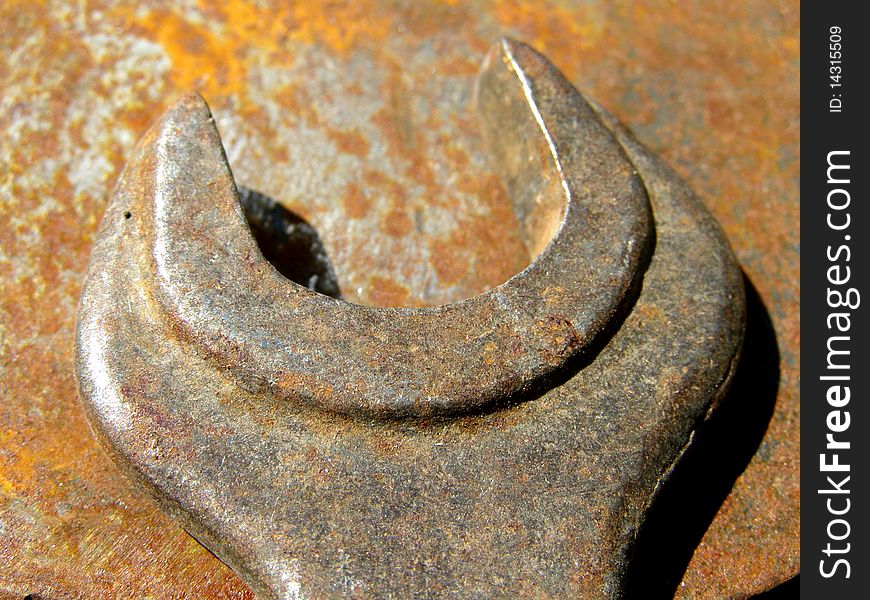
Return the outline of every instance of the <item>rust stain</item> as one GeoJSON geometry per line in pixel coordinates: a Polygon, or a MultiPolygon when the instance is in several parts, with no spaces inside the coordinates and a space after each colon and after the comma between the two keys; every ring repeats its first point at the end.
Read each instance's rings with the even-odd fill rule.
{"type": "Polygon", "coordinates": [[[377,306],[407,306],[410,291],[407,288],[388,279],[378,276],[374,276],[369,279],[369,296],[377,306]]]}
{"type": "Polygon", "coordinates": [[[337,149],[341,152],[363,158],[368,154],[369,149],[369,145],[365,138],[357,131],[345,131],[331,128],[327,130],[327,136],[335,142],[337,149]]]}
{"type": "MultiPolygon", "coordinates": [[[[213,94],[238,92],[243,89],[247,73],[236,37],[206,25],[191,22],[171,9],[148,10],[145,15],[117,13],[118,17],[132,24],[134,30],[160,44],[167,54],[171,63],[170,79],[177,89],[198,89],[208,94],[213,94]]],[[[275,20],[262,20],[263,23],[274,24],[275,20]]],[[[258,32],[264,34],[263,39],[268,40],[268,32],[258,32]]]]}
{"type": "Polygon", "coordinates": [[[402,120],[402,115],[406,115],[411,111],[402,103],[407,102],[409,91],[396,75],[390,79],[388,85],[393,91],[391,95],[390,104],[374,115],[372,119],[375,125],[379,128],[386,139],[392,154],[404,157],[407,162],[407,173],[411,179],[421,185],[430,193],[434,194],[437,190],[427,155],[426,143],[415,128],[402,120]],[[397,91],[393,86],[401,86],[397,91]]]}
{"type": "Polygon", "coordinates": [[[294,119],[301,119],[312,126],[320,126],[322,121],[317,111],[316,103],[304,86],[297,84],[288,84],[277,90],[275,94],[275,100],[285,110],[288,117],[294,119]]]}
{"type": "Polygon", "coordinates": [[[394,203],[392,207],[384,218],[382,229],[386,234],[397,238],[406,236],[413,229],[413,223],[404,207],[401,203],[394,203]]]}
{"type": "Polygon", "coordinates": [[[349,219],[357,219],[365,217],[371,208],[372,202],[359,186],[354,182],[348,182],[345,193],[342,199],[345,213],[349,219]]]}

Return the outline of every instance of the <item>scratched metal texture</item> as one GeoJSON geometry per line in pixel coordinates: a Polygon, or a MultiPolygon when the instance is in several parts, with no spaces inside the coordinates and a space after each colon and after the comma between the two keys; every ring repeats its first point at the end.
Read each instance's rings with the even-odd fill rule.
{"type": "Polygon", "coordinates": [[[503,189],[486,163],[469,102],[478,64],[496,35],[507,34],[532,44],[548,56],[585,93],[613,112],[685,176],[722,224],[772,323],[780,360],[777,396],[766,434],[693,553],[678,592],[683,597],[722,597],[760,592],[796,574],[799,567],[799,202],[799,3],[657,2],[380,2],[360,0],[265,5],[238,2],[122,5],[102,2],[6,3],[0,9],[0,470],[0,593],[49,597],[252,597],[242,582],[125,482],[91,436],[76,397],[72,365],[75,310],[93,238],[109,192],[140,134],[183,92],[197,89],[207,98],[216,116],[236,178],[241,184],[275,199],[317,228],[345,299],[380,306],[432,305],[468,297],[501,283],[530,261],[503,189]]]}

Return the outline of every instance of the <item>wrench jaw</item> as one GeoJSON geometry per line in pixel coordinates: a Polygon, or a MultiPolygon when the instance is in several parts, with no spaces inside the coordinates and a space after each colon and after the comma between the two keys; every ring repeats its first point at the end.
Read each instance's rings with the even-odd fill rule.
{"type": "Polygon", "coordinates": [[[646,192],[621,148],[576,90],[538,54],[523,45],[503,40],[482,76],[481,110],[528,233],[531,247],[540,252],[529,267],[498,287],[468,300],[440,307],[386,310],[360,306],[319,295],[283,278],[261,254],[241,212],[237,190],[206,102],[194,95],[181,100],[146,137],[139,156],[144,165],[132,165],[138,212],[152,219],[142,239],[143,251],[152,257],[153,288],[169,327],[220,368],[230,370],[244,388],[333,411],[382,419],[462,414],[520,397],[572,364],[594,343],[629,301],[629,291],[636,289],[651,247],[651,216],[646,192]],[[517,164],[516,154],[533,158],[517,164]]]}
{"type": "Polygon", "coordinates": [[[541,119],[539,111],[531,110],[528,96],[532,94],[526,74],[515,65],[515,43],[505,39],[492,46],[483,63],[474,88],[474,102],[490,157],[507,189],[512,206],[522,226],[528,254],[533,260],[540,255],[564,223],[568,206],[568,196],[558,156],[554,151],[549,133],[541,119]]]}
{"type": "Polygon", "coordinates": [[[322,296],[286,280],[261,255],[239,208],[236,187],[208,108],[198,96],[185,97],[145,137],[121,177],[98,234],[80,304],[77,326],[77,381],[90,422],[118,464],[147,488],[192,534],[232,567],[263,597],[371,595],[396,596],[618,596],[634,534],[655,491],[727,384],[739,353],[745,316],[737,263],[718,227],[686,185],[606,114],[600,116],[546,59],[522,44],[501,39],[487,56],[476,94],[484,128],[536,258],[529,267],[490,292],[455,304],[425,309],[375,309],[322,296]]]}
{"type": "Polygon", "coordinates": [[[537,258],[548,245],[558,244],[560,229],[578,233],[584,241],[575,245],[588,247],[596,243],[632,245],[623,259],[634,267],[634,282],[641,279],[645,262],[652,250],[653,224],[644,186],[622,149],[583,96],[541,55],[528,46],[503,37],[491,48],[484,61],[475,86],[474,99],[489,151],[508,189],[512,205],[523,226],[530,255],[537,258]],[[597,225],[604,231],[594,231],[597,225]]]}

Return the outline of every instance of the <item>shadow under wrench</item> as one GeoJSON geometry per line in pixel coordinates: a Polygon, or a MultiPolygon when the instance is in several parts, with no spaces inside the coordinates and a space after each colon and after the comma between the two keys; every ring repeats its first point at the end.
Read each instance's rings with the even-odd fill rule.
{"type": "MultiPolygon", "coordinates": [[[[744,272],[747,318],[743,350],[731,387],[710,419],[699,427],[694,442],[680,460],[653,503],[646,519],[640,527],[627,574],[625,597],[650,599],[673,598],[696,548],[740,475],[758,450],[773,414],[780,381],[780,352],[771,319],[756,289],[744,272]]],[[[790,581],[778,587],[785,588],[774,597],[792,597],[789,591],[794,588],[790,581]]]]}

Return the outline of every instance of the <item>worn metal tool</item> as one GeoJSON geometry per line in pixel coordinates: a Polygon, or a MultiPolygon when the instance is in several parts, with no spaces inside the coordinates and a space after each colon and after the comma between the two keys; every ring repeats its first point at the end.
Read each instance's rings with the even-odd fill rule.
{"type": "Polygon", "coordinates": [[[93,426],[118,463],[263,597],[619,596],[634,537],[656,491],[727,387],[741,346],[745,310],[740,272],[718,227],[685,184],[603,111],[589,104],[547,60],[523,44],[502,39],[489,53],[478,80],[477,101],[483,127],[534,259],[529,267],[494,289],[460,302],[431,308],[372,308],[321,295],[283,277],[262,255],[248,227],[214,121],[201,97],[185,97],[146,134],[122,175],[101,226],[81,300],[77,331],[77,371],[81,397],[93,426]]]}

